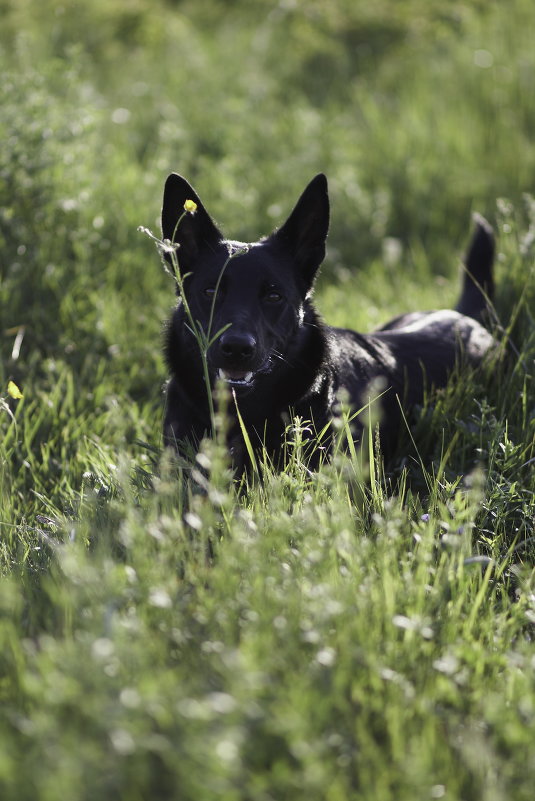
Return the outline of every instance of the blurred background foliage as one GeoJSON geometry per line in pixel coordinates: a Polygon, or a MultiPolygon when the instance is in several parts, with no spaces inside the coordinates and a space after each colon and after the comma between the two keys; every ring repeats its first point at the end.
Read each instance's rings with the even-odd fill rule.
{"type": "MultiPolygon", "coordinates": [[[[113,248],[124,245],[124,228],[156,218],[162,181],[169,169],[179,171],[196,183],[216,214],[236,235],[251,238],[277,224],[310,175],[325,170],[331,181],[334,205],[331,263],[356,268],[380,251],[385,236],[398,238],[406,246],[420,241],[439,270],[466,230],[468,213],[474,205],[491,215],[496,196],[518,197],[532,186],[535,163],[532,135],[535,125],[533,23],[532,4],[525,0],[508,3],[395,1],[370,3],[345,0],[294,2],[176,2],[124,0],[61,3],[3,0],[1,33],[3,66],[18,76],[3,105],[27,106],[28,131],[5,131],[31,162],[40,136],[51,137],[74,168],[56,173],[57,180],[73,179],[77,170],[79,191],[96,191],[114,233],[113,248]],[[98,191],[98,180],[105,181],[109,202],[98,191]],[[40,91],[31,81],[34,72],[44,81],[40,91]]],[[[30,163],[27,168],[40,173],[46,165],[30,163]]]]}

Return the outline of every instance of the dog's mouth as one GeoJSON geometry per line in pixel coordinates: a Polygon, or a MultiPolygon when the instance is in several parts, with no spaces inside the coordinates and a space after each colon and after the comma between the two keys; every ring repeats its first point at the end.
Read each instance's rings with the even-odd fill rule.
{"type": "Polygon", "coordinates": [[[262,375],[270,372],[271,366],[271,359],[267,358],[261,366],[256,371],[249,371],[225,368],[219,368],[217,371],[217,377],[221,380],[233,387],[249,388],[253,386],[257,378],[262,375]]]}
{"type": "Polygon", "coordinates": [[[253,382],[255,377],[255,373],[251,371],[225,370],[221,368],[218,371],[218,378],[233,386],[250,386],[253,382]]]}

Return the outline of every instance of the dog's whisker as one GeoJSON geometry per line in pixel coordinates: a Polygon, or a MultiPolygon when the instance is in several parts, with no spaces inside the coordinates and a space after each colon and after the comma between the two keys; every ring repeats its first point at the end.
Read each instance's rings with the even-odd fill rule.
{"type": "Polygon", "coordinates": [[[280,361],[290,366],[291,366],[291,364],[280,352],[273,350],[272,349],[271,354],[271,355],[280,361]]]}

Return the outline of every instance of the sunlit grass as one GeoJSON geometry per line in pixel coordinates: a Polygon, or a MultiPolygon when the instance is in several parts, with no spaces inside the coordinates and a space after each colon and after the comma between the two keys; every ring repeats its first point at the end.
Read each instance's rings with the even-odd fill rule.
{"type": "Polygon", "coordinates": [[[2,801],[74,799],[255,799],[532,801],[535,783],[533,678],[535,466],[534,203],[521,192],[533,190],[532,4],[524,0],[501,6],[412,0],[408,3],[316,2],[305,4],[126,3],[118,0],[64,5],[28,1],[3,4],[1,41],[0,188],[0,792],[2,801]],[[233,482],[222,427],[187,460],[161,451],[163,364],[160,329],[174,302],[174,281],[162,271],[152,244],[137,228],[157,229],[163,180],[172,169],[191,177],[227,234],[248,240],[267,233],[287,215],[301,187],[321,169],[331,179],[332,221],[327,260],[315,296],[322,314],[333,324],[369,330],[404,310],[454,305],[459,284],[457,270],[474,208],[490,216],[498,236],[496,320],[507,358],[474,374],[464,373],[412,414],[390,465],[376,458],[372,417],[364,450],[347,448],[348,418],[338,427],[334,459],[309,472],[302,421],[293,421],[287,432],[287,465],[278,473],[258,454],[260,473],[238,489],[233,482]]]}

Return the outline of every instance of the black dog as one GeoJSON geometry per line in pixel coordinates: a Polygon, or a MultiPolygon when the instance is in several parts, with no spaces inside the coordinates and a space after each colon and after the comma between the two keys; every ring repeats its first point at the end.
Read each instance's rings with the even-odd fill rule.
{"type": "MultiPolygon", "coordinates": [[[[405,409],[422,401],[425,388],[445,386],[448,375],[461,358],[470,365],[478,365],[495,342],[480,322],[493,291],[492,268],[494,249],[492,230],[484,218],[476,217],[476,228],[467,257],[463,291],[456,311],[417,312],[400,316],[368,336],[324,325],[310,301],[314,280],[324,256],[329,219],[329,206],[326,177],[320,174],[310,182],[284,225],[267,237],[249,245],[224,239],[189,183],[177,174],[171,174],[166,181],[162,214],[162,237],[177,245],[177,256],[191,318],[213,333],[225,329],[207,351],[208,372],[212,388],[219,377],[235,392],[236,404],[254,447],[264,447],[275,464],[281,464],[288,412],[310,422],[311,430],[322,431],[337,412],[340,392],[356,410],[368,401],[369,386],[380,387],[381,418],[380,438],[383,451],[390,454],[401,422],[400,401],[405,409]],[[186,200],[195,201],[196,212],[183,214],[186,200]]],[[[185,441],[195,444],[210,430],[209,408],[200,350],[192,334],[184,301],[180,298],[166,331],[166,358],[172,376],[168,386],[163,440],[177,447],[185,441]]],[[[245,452],[232,401],[228,411],[233,420],[228,438],[236,468],[244,467],[245,452]]],[[[361,434],[357,420],[355,438],[361,434]]]]}

